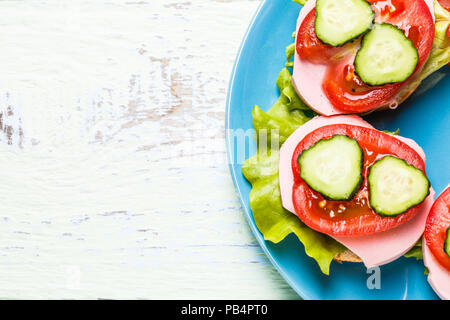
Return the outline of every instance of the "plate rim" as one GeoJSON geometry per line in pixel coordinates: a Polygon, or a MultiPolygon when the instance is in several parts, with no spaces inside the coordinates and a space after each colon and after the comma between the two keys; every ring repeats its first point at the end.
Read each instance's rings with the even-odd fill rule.
{"type": "MultiPolygon", "coordinates": [[[[236,165],[231,160],[231,141],[229,133],[230,127],[230,121],[231,99],[236,76],[236,72],[241,58],[242,52],[251,31],[261,11],[267,4],[269,0],[263,0],[259,5],[252,18],[240,43],[234,62],[228,85],[226,101],[225,120],[225,131],[226,149],[228,165],[234,186],[234,187],[238,194],[239,200],[244,210],[246,220],[253,234],[256,238],[260,247],[273,266],[294,291],[298,294],[301,299],[309,300],[313,299],[298,286],[295,283],[286,272],[282,270],[279,264],[269,251],[265,242],[265,240],[253,221],[250,209],[243,199],[243,193],[237,181],[237,177],[235,173],[236,165]]],[[[304,7],[299,4],[300,8],[304,7]]]]}

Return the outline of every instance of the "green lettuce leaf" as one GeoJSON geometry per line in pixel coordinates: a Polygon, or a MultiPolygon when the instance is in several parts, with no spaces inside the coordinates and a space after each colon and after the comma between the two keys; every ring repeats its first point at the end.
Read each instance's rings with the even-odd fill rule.
{"type": "Polygon", "coordinates": [[[408,92],[413,90],[426,78],[434,72],[450,63],[450,38],[445,34],[450,25],[450,12],[446,10],[435,0],[434,5],[436,22],[435,25],[435,35],[431,51],[429,57],[422,70],[419,76],[406,87],[402,92],[408,92]]]}
{"type": "Polygon", "coordinates": [[[256,155],[246,160],[243,166],[243,174],[252,185],[252,189],[250,193],[250,204],[257,227],[263,235],[265,240],[277,243],[281,241],[290,233],[294,233],[304,245],[306,254],[316,260],[322,272],[328,275],[331,262],[335,255],[346,250],[343,246],[328,236],[315,231],[303,224],[300,219],[282,207],[278,178],[279,148],[290,135],[300,126],[311,118],[306,111],[307,107],[298,97],[291,84],[291,75],[288,69],[284,68],[280,73],[276,82],[281,94],[279,98],[269,111],[265,112],[255,105],[252,112],[253,122],[256,133],[258,146],[256,155]],[[258,139],[261,135],[265,139],[258,139]]]}
{"type": "Polygon", "coordinates": [[[306,4],[305,3],[308,1],[306,0],[293,0],[293,1],[302,5],[302,6],[306,4]]]}
{"type": "Polygon", "coordinates": [[[400,131],[400,130],[398,127],[396,131],[382,130],[382,132],[393,135],[399,135],[400,131]]]}
{"type": "MultiPolygon", "coordinates": [[[[294,56],[295,52],[295,47],[296,49],[295,43],[292,43],[292,44],[286,47],[286,55],[287,61],[290,61],[293,56],[294,56]]],[[[294,39],[295,37],[295,32],[294,34],[294,39]]]]}
{"type": "Polygon", "coordinates": [[[404,256],[407,258],[411,258],[409,257],[415,258],[418,260],[419,260],[423,259],[422,248],[422,239],[418,239],[420,240],[415,244],[413,248],[411,248],[404,256]]]}

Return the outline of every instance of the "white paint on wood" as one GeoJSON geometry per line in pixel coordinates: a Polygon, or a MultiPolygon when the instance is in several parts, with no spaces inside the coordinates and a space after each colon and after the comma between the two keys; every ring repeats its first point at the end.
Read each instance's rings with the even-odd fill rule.
{"type": "Polygon", "coordinates": [[[297,297],[266,259],[249,230],[230,178],[225,158],[224,127],[226,89],[233,62],[240,42],[259,1],[241,0],[218,1],[206,0],[177,1],[159,0],[134,1],[28,0],[30,1],[0,1],[2,40],[0,54],[0,168],[0,298],[221,298],[272,299],[297,297]]]}

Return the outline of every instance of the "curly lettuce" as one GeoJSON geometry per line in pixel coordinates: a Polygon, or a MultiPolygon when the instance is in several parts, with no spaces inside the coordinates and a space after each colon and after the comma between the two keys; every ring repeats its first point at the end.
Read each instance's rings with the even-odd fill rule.
{"type": "Polygon", "coordinates": [[[308,1],[306,0],[293,0],[293,1],[302,5],[302,6],[308,1]]]}
{"type": "Polygon", "coordinates": [[[421,72],[402,92],[409,92],[415,90],[418,85],[426,78],[439,69],[450,63],[450,37],[448,37],[446,33],[450,25],[450,12],[444,9],[437,0],[434,1],[435,20],[436,18],[435,27],[435,35],[430,53],[428,59],[421,72]]]}
{"type": "Polygon", "coordinates": [[[414,247],[409,250],[404,256],[407,258],[416,258],[416,260],[420,260],[423,259],[422,248],[422,239],[418,239],[420,240],[414,245],[414,247]]]}
{"type": "Polygon", "coordinates": [[[250,204],[257,227],[263,235],[265,240],[277,243],[281,241],[290,233],[294,233],[304,246],[306,254],[314,259],[318,264],[322,272],[328,275],[331,262],[336,254],[343,252],[345,248],[333,239],[309,228],[302,223],[300,219],[282,207],[278,176],[279,154],[279,148],[290,135],[299,127],[311,118],[312,113],[297,95],[291,83],[291,75],[289,69],[283,68],[280,73],[276,82],[280,92],[280,97],[269,111],[265,112],[257,106],[252,109],[253,123],[257,138],[261,134],[268,139],[257,139],[258,148],[256,155],[246,160],[243,166],[243,174],[252,185],[252,189],[250,193],[250,204]]]}

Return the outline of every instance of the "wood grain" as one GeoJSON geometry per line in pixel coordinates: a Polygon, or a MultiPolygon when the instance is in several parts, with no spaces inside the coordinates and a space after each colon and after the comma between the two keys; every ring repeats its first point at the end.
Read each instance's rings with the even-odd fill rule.
{"type": "Polygon", "coordinates": [[[103,298],[142,299],[191,298],[278,299],[298,297],[268,262],[248,228],[228,171],[225,152],[224,125],[226,88],[237,49],[259,1],[242,0],[148,1],[1,1],[2,49],[0,53],[0,164],[3,169],[0,175],[0,298],[103,298]]]}

